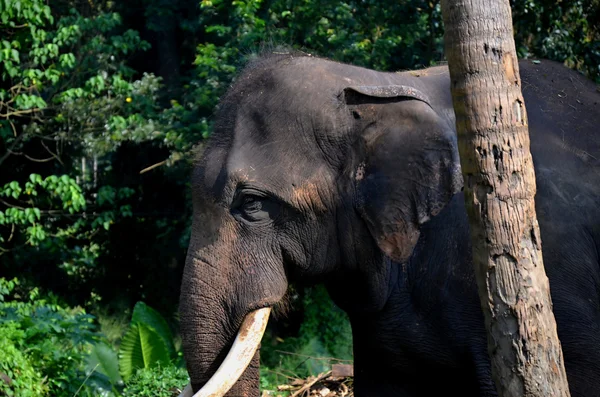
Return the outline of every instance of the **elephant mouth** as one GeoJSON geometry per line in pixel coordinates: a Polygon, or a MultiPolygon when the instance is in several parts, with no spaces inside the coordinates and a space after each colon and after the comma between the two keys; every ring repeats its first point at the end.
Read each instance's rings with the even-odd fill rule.
{"type": "Polygon", "coordinates": [[[237,381],[247,368],[255,354],[260,344],[261,340],[266,328],[271,311],[270,307],[255,310],[247,314],[242,323],[231,348],[223,361],[215,373],[201,389],[194,394],[190,383],[189,383],[178,397],[220,397],[225,395],[237,381]]]}

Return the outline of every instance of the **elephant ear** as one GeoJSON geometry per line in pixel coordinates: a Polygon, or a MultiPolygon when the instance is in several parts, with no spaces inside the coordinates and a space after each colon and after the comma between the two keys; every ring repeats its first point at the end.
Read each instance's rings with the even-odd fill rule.
{"type": "Polygon", "coordinates": [[[463,187],[455,133],[451,123],[438,115],[425,94],[413,87],[401,85],[385,86],[362,86],[348,87],[343,90],[344,101],[354,121],[354,132],[357,143],[351,165],[350,175],[353,179],[357,199],[356,207],[380,249],[394,261],[405,262],[410,256],[419,237],[420,226],[429,219],[438,214],[450,200],[463,187]]]}

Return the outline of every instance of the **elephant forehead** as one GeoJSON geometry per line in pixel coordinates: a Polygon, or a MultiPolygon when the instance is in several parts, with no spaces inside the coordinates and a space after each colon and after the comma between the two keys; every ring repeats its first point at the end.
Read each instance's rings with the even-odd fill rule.
{"type": "Polygon", "coordinates": [[[233,188],[239,183],[244,183],[276,196],[298,208],[309,209],[316,211],[325,211],[331,196],[333,178],[326,165],[314,162],[302,162],[286,160],[278,160],[265,163],[258,158],[253,161],[243,161],[239,158],[229,164],[229,185],[233,188]]]}
{"type": "Polygon", "coordinates": [[[238,138],[229,152],[225,168],[232,178],[243,181],[266,181],[277,184],[294,184],[298,185],[309,179],[313,179],[322,172],[324,161],[313,136],[309,140],[298,136],[294,139],[282,134],[278,137],[273,135],[270,139],[258,142],[250,137],[238,138]]]}

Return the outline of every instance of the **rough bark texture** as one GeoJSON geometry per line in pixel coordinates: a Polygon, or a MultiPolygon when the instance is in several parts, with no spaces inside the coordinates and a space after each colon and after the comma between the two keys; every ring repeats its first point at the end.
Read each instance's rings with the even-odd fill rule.
{"type": "Polygon", "coordinates": [[[464,183],[464,190],[470,225],[475,270],[486,323],[493,376],[500,396],[569,396],[569,392],[560,343],[557,334],[548,281],[543,264],[541,242],[534,201],[536,190],[535,177],[530,149],[527,118],[513,36],[511,12],[508,0],[490,2],[485,0],[445,1],[441,3],[446,36],[445,43],[451,78],[451,85],[464,183]]]}

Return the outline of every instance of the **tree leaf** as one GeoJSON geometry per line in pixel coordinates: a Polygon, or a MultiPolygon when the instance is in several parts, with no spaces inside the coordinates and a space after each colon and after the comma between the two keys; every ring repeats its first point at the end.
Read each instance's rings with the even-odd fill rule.
{"type": "Polygon", "coordinates": [[[117,353],[109,346],[103,343],[95,344],[87,360],[87,367],[89,371],[95,368],[95,371],[107,376],[113,386],[120,384],[122,380],[119,370],[119,363],[117,353]]]}
{"type": "Polygon", "coordinates": [[[132,324],[137,323],[143,324],[158,334],[162,339],[169,353],[169,357],[174,358],[176,353],[175,350],[172,333],[166,321],[162,315],[154,309],[144,303],[144,302],[140,301],[135,304],[132,316],[132,324]]]}
{"type": "Polygon", "coordinates": [[[131,325],[121,342],[119,352],[119,371],[122,378],[125,382],[129,380],[138,368],[149,368],[159,363],[167,365],[170,361],[168,351],[163,340],[155,331],[140,323],[136,323],[131,325]]]}

